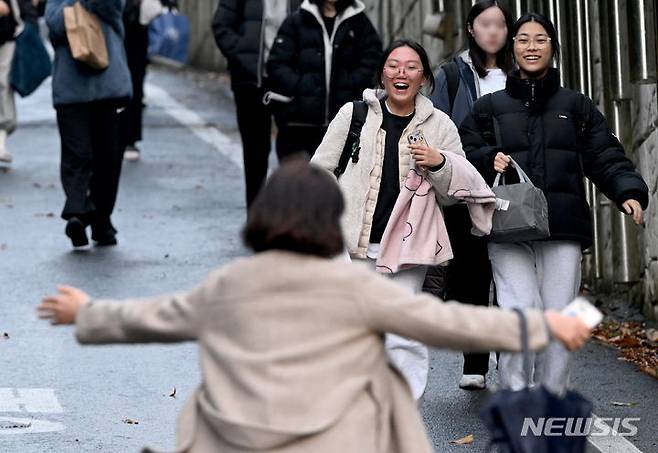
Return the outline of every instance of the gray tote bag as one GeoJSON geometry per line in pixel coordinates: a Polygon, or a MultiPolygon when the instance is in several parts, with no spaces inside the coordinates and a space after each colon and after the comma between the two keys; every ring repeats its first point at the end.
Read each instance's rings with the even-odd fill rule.
{"type": "Polygon", "coordinates": [[[547,201],[542,190],[534,186],[527,175],[513,159],[510,165],[515,168],[519,177],[519,183],[511,184],[504,184],[504,174],[497,174],[492,189],[496,196],[496,209],[493,214],[492,229],[488,240],[500,243],[519,242],[544,239],[550,236],[549,227],[547,201]]]}

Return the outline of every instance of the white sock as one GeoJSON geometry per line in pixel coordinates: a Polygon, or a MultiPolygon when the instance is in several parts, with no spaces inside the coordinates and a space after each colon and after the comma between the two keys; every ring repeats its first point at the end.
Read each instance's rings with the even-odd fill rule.
{"type": "Polygon", "coordinates": [[[5,130],[0,129],[0,153],[7,152],[6,147],[6,145],[7,131],[5,130]]]}

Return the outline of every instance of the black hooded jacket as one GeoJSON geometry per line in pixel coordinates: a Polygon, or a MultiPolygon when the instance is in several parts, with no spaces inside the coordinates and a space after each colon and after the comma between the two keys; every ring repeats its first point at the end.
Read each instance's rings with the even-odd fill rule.
{"type": "MultiPolygon", "coordinates": [[[[216,43],[227,60],[230,73],[232,85],[250,85],[261,86],[261,79],[262,69],[264,65],[263,26],[264,0],[220,0],[212,22],[212,28],[216,43]]],[[[288,0],[288,11],[292,12],[299,7],[301,0],[288,0]]]]}
{"type": "MultiPolygon", "coordinates": [[[[641,175],[636,171],[632,162],[626,157],[622,146],[590,99],[582,94],[560,86],[558,71],[552,68],[545,77],[539,80],[521,79],[518,70],[508,76],[505,89],[482,97],[475,103],[473,113],[461,124],[460,133],[466,156],[491,185],[495,177],[493,161],[499,151],[511,156],[528,175],[535,185],[542,189],[547,198],[551,240],[577,240],[585,249],[592,244],[591,211],[586,199],[583,175],[591,180],[601,192],[614,202],[621,211],[621,204],[629,199],[635,199],[646,209],[648,202],[648,188],[641,175]],[[492,127],[496,121],[498,128],[492,127]]],[[[509,177],[517,176],[513,170],[508,169],[509,177]]]]}
{"type": "Polygon", "coordinates": [[[337,16],[332,36],[327,35],[317,6],[304,2],[299,10],[290,15],[281,26],[268,60],[267,69],[271,91],[294,99],[287,104],[277,103],[275,113],[278,124],[326,126],[345,103],[361,99],[364,90],[373,86],[377,64],[382,52],[382,45],[376,30],[364,12],[364,6],[358,2],[337,16]]]}

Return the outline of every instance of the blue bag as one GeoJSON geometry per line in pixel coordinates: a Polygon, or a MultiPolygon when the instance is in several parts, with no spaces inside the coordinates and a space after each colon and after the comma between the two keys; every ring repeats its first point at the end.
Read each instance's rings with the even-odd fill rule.
{"type": "Polygon", "coordinates": [[[52,62],[39,33],[38,26],[32,23],[25,23],[25,27],[21,34],[16,38],[16,48],[12,62],[10,77],[10,83],[13,89],[22,97],[28,96],[36,90],[52,73],[52,62]]]}
{"type": "Polygon", "coordinates": [[[542,385],[530,388],[531,371],[528,342],[527,321],[523,312],[515,308],[520,320],[523,349],[523,363],[526,380],[526,388],[516,391],[504,389],[495,393],[481,410],[481,416],[491,435],[490,450],[496,446],[499,453],[585,453],[587,442],[586,431],[590,428],[585,428],[586,420],[591,420],[593,404],[579,393],[569,389],[564,396],[558,396],[552,393],[542,385]],[[560,420],[565,423],[563,433],[555,432],[546,435],[546,424],[538,431],[528,428],[532,423],[525,424],[530,421],[535,422],[535,427],[548,419],[560,420]],[[580,435],[564,435],[571,431],[580,435]]]}
{"type": "Polygon", "coordinates": [[[188,19],[185,15],[179,13],[178,10],[170,8],[151,22],[149,26],[149,42],[148,55],[150,59],[163,59],[185,64],[188,57],[188,48],[190,32],[190,27],[188,19]]]}

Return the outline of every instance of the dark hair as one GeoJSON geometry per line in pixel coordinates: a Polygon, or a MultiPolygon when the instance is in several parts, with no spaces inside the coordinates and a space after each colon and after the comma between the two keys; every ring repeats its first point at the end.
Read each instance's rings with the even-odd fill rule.
{"type": "MultiPolygon", "coordinates": [[[[337,0],[335,7],[338,14],[342,13],[345,10],[349,7],[355,5],[355,0],[337,0]]],[[[322,7],[326,0],[309,0],[311,3],[316,5],[319,9],[322,14],[322,7]]]]}
{"type": "Polygon", "coordinates": [[[242,232],[243,242],[255,252],[260,252],[272,249],[286,250],[299,253],[327,257],[336,255],[343,250],[343,240],[339,220],[344,208],[344,201],[338,185],[330,173],[302,159],[292,159],[287,161],[272,174],[250,207],[247,222],[242,232]]]}
{"type": "Polygon", "coordinates": [[[472,28],[475,20],[482,12],[492,7],[497,7],[502,11],[505,21],[507,29],[507,36],[505,45],[499,50],[496,56],[496,61],[497,67],[507,73],[512,70],[514,66],[514,62],[511,48],[513,20],[511,15],[507,9],[496,0],[482,0],[473,5],[467,17],[466,23],[467,29],[467,38],[469,53],[474,67],[478,75],[483,78],[487,76],[486,63],[486,53],[477,43],[474,36],[469,32],[468,27],[472,28]]]}
{"type": "Polygon", "coordinates": [[[419,55],[423,70],[423,75],[427,83],[427,93],[431,93],[434,89],[434,79],[428,55],[425,49],[418,42],[408,39],[400,39],[392,42],[383,53],[378,64],[376,75],[377,79],[376,82],[379,87],[384,88],[381,79],[387,59],[394,50],[401,47],[408,47],[415,51],[419,55]]]}
{"type": "Polygon", "coordinates": [[[528,13],[519,18],[513,25],[513,32],[512,36],[515,36],[523,25],[529,22],[536,22],[544,28],[549,36],[552,50],[552,56],[558,66],[560,62],[560,45],[557,32],[555,27],[549,19],[543,15],[538,13],[528,13]]]}

